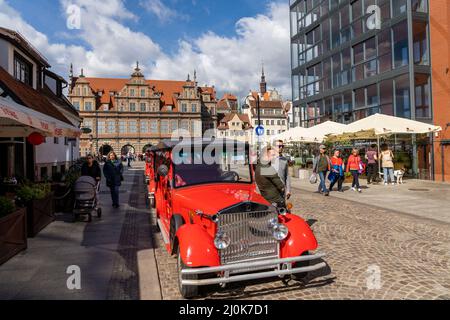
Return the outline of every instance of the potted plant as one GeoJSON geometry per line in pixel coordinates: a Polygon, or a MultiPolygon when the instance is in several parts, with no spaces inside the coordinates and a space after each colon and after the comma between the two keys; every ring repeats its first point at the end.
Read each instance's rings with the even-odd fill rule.
{"type": "Polygon", "coordinates": [[[0,197],[0,265],[2,264],[21,251],[27,248],[27,233],[26,212],[25,208],[16,209],[13,201],[5,197],[0,197]]]}
{"type": "Polygon", "coordinates": [[[53,195],[50,184],[44,183],[46,184],[30,184],[21,186],[16,194],[18,203],[27,208],[27,221],[28,237],[34,237],[44,228],[49,224],[54,221],[55,217],[53,195]]]}
{"type": "Polygon", "coordinates": [[[345,179],[344,182],[347,183],[352,183],[353,179],[352,174],[349,172],[345,172],[344,175],[345,179]]]}

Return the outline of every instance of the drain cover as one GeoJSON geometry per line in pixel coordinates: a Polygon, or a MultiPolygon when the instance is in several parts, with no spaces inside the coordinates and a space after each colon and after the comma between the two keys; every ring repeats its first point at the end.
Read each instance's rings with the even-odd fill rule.
{"type": "Polygon", "coordinates": [[[409,189],[409,191],[418,192],[427,192],[431,190],[427,189],[421,189],[417,188],[419,189],[409,189]]]}

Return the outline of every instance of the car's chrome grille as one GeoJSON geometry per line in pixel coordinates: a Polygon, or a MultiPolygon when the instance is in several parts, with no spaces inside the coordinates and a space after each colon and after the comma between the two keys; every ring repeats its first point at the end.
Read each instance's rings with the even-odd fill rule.
{"type": "Polygon", "coordinates": [[[270,221],[277,217],[277,213],[269,211],[256,211],[252,212],[246,212],[219,214],[218,232],[224,232],[231,238],[231,244],[226,250],[220,250],[221,263],[226,264],[271,257],[278,257],[279,249],[279,243],[274,239],[270,229],[270,221]]]}

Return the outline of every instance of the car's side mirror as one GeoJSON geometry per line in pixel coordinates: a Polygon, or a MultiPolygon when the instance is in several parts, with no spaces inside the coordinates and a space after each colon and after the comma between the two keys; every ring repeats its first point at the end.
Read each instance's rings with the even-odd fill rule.
{"type": "Polygon", "coordinates": [[[164,165],[160,165],[158,168],[157,172],[159,176],[165,177],[169,174],[169,170],[168,166],[164,165]]]}

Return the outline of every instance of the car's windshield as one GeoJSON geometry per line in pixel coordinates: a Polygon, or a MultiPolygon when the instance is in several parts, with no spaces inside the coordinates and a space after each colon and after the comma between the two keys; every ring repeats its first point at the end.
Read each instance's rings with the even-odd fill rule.
{"type": "Polygon", "coordinates": [[[184,150],[173,154],[175,187],[177,188],[195,185],[211,183],[251,183],[251,172],[248,155],[248,151],[235,148],[230,150],[212,151],[204,148],[199,150],[184,150]]]}

